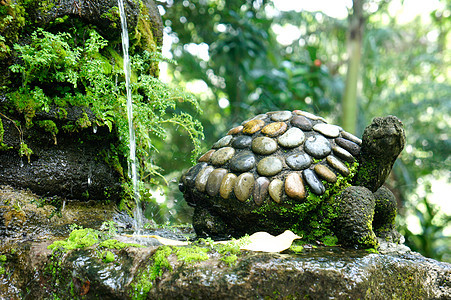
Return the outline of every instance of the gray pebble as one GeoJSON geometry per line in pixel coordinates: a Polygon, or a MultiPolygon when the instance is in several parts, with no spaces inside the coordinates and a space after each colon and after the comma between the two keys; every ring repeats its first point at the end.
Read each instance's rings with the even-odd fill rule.
{"type": "Polygon", "coordinates": [[[286,157],[286,162],[289,167],[294,170],[302,170],[307,168],[311,165],[312,161],[310,156],[306,153],[299,153],[286,157]]]}
{"type": "Polygon", "coordinates": [[[233,147],[236,149],[241,149],[250,147],[250,146],[252,142],[252,137],[245,135],[240,135],[242,136],[237,136],[233,139],[232,143],[232,147],[233,147]]]}
{"type": "Polygon", "coordinates": [[[242,151],[237,154],[232,158],[230,162],[230,166],[233,171],[240,172],[245,172],[250,170],[254,167],[256,163],[256,159],[253,153],[249,151],[242,151]]]}
{"type": "Polygon", "coordinates": [[[320,123],[313,126],[313,130],[314,130],[328,137],[334,138],[339,136],[341,128],[341,127],[334,125],[320,123]]]}
{"type": "Polygon", "coordinates": [[[270,114],[271,121],[272,120],[276,122],[280,122],[288,120],[292,117],[292,115],[291,111],[278,111],[270,114]]]}
{"type": "Polygon", "coordinates": [[[321,181],[320,181],[312,170],[308,169],[303,171],[304,178],[307,183],[310,187],[314,194],[321,195],[325,192],[325,188],[321,181]]]}
{"type": "Polygon", "coordinates": [[[222,165],[232,158],[235,153],[235,149],[230,147],[223,147],[225,148],[218,149],[211,157],[211,163],[214,165],[222,165]]]}
{"type": "Polygon", "coordinates": [[[328,155],[331,151],[331,146],[329,141],[321,135],[313,135],[315,136],[310,136],[305,142],[304,149],[305,147],[305,151],[316,158],[322,158],[328,155]]]}
{"type": "Polygon", "coordinates": [[[220,139],[215,143],[213,144],[212,148],[216,149],[224,147],[228,145],[232,139],[234,137],[230,135],[226,135],[220,139]]]}
{"type": "Polygon", "coordinates": [[[301,129],[301,130],[308,131],[312,130],[313,127],[311,121],[307,118],[303,116],[296,116],[292,118],[291,123],[292,125],[301,129]]]}
{"type": "Polygon", "coordinates": [[[268,194],[268,187],[270,183],[270,181],[265,177],[259,177],[255,182],[253,195],[253,199],[256,205],[261,206],[263,203],[268,194]]]}

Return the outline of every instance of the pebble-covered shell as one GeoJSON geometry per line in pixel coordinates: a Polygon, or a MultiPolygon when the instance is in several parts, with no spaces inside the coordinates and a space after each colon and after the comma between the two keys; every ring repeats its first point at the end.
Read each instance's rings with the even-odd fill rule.
{"type": "Polygon", "coordinates": [[[194,190],[209,197],[210,204],[214,206],[214,201],[219,197],[226,201],[250,202],[259,207],[270,200],[281,205],[287,199],[302,203],[311,193],[321,195],[341,177],[350,176],[350,167],[358,158],[362,141],[358,137],[346,132],[339,126],[328,124],[323,118],[307,112],[296,110],[294,111],[276,111],[258,115],[243,122],[239,125],[230,129],[225,136],[221,138],[213,145],[211,150],[199,157],[198,164],[191,168],[182,176],[181,183],[183,191],[194,190]]]}

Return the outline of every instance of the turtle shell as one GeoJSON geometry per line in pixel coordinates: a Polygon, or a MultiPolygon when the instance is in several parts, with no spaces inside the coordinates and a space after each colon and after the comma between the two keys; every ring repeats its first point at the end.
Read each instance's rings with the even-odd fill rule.
{"type": "MultiPolygon", "coordinates": [[[[189,191],[194,192],[198,195],[208,195],[210,199],[217,197],[244,202],[251,198],[258,207],[270,199],[279,204],[287,197],[297,201],[301,201],[308,197],[309,193],[320,195],[324,194],[330,184],[335,183],[340,176],[346,177],[350,174],[349,165],[356,161],[360,152],[362,140],[345,131],[339,126],[328,124],[323,118],[304,111],[296,110],[294,111],[276,111],[258,115],[245,121],[241,125],[229,130],[226,136],[214,143],[211,149],[200,157],[197,164],[191,168],[182,176],[180,187],[183,192],[189,191]]],[[[194,199],[187,199],[188,203],[195,205],[194,199]]]]}

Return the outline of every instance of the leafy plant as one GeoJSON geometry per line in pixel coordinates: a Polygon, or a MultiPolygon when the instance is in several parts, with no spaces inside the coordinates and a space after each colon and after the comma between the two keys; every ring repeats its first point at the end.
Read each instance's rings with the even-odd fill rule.
{"type": "MultiPolygon", "coordinates": [[[[32,33],[30,43],[25,45],[14,44],[14,48],[22,62],[10,67],[11,71],[22,75],[22,85],[16,90],[8,93],[14,110],[24,115],[26,129],[37,125],[51,133],[56,143],[56,136],[60,129],[67,131],[76,131],[93,126],[107,126],[109,131],[118,135],[120,143],[114,149],[117,154],[128,157],[128,126],[126,110],[126,98],[124,76],[121,57],[108,42],[93,29],[89,27],[83,27],[84,34],[54,33],[39,29],[32,33]],[[68,106],[79,106],[89,108],[95,115],[94,120],[85,113],[74,124],[68,123],[58,128],[54,122],[45,121],[33,122],[37,110],[48,112],[51,108],[63,113],[68,106]],[[85,40],[81,39],[85,35],[90,36],[85,40]]],[[[199,121],[178,108],[183,102],[193,107],[198,114],[201,110],[196,98],[179,89],[170,87],[148,73],[151,65],[164,59],[159,53],[144,52],[131,57],[132,69],[132,82],[131,82],[137,150],[137,155],[140,159],[139,171],[142,179],[158,184],[155,178],[160,175],[158,166],[152,162],[156,149],[153,144],[156,139],[165,139],[168,124],[183,128],[188,134],[194,146],[193,157],[198,155],[200,148],[200,141],[203,137],[202,126],[199,121]]],[[[21,148],[21,154],[29,156],[33,152],[24,144],[21,148]]],[[[112,158],[106,161],[117,161],[112,158]]]]}

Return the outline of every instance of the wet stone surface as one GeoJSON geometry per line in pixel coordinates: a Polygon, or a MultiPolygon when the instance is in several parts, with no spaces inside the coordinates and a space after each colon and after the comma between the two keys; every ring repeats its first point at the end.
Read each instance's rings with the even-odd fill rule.
{"type": "Polygon", "coordinates": [[[235,127],[229,130],[227,134],[230,135],[237,135],[235,134],[241,133],[244,127],[245,126],[240,125],[240,126],[235,127]]]}
{"type": "Polygon", "coordinates": [[[282,146],[288,148],[292,148],[296,147],[300,145],[304,142],[305,138],[305,136],[302,130],[298,128],[294,127],[288,130],[278,138],[278,143],[282,146]]]}
{"type": "Polygon", "coordinates": [[[337,181],[337,177],[333,171],[326,166],[321,164],[317,164],[316,166],[315,164],[314,170],[317,175],[323,179],[331,183],[335,183],[337,181]]]}
{"type": "Polygon", "coordinates": [[[296,116],[292,118],[291,123],[294,126],[299,128],[304,131],[308,131],[312,130],[313,126],[311,121],[305,117],[303,116],[296,116]]]}
{"type": "Polygon", "coordinates": [[[320,135],[313,135],[315,136],[310,136],[305,142],[305,151],[309,154],[316,158],[323,158],[327,156],[331,151],[331,147],[330,143],[327,139],[320,135]]]}
{"type": "Polygon", "coordinates": [[[208,179],[211,173],[215,169],[211,166],[207,166],[201,170],[196,178],[195,185],[196,189],[199,191],[204,192],[205,190],[208,179]]]}
{"type": "Polygon", "coordinates": [[[242,149],[250,147],[252,143],[252,137],[245,135],[240,135],[242,136],[237,136],[233,139],[232,143],[232,147],[236,149],[242,149]]]}
{"type": "Polygon", "coordinates": [[[291,155],[286,158],[286,162],[289,167],[294,170],[302,170],[307,168],[311,165],[312,161],[311,157],[306,153],[296,153],[298,154],[291,155]]]}
{"type": "Polygon", "coordinates": [[[331,155],[329,155],[326,159],[328,164],[344,176],[348,176],[349,174],[349,170],[344,163],[343,163],[338,159],[335,157],[331,155]]]}
{"type": "Polygon", "coordinates": [[[270,182],[268,178],[264,177],[259,177],[255,182],[253,197],[253,199],[256,205],[261,206],[265,200],[268,194],[268,189],[270,182]]]}
{"type": "Polygon", "coordinates": [[[317,177],[313,171],[309,169],[303,171],[303,175],[305,180],[314,193],[318,195],[322,195],[325,191],[325,187],[317,177]]]}
{"type": "Polygon", "coordinates": [[[341,133],[341,137],[342,137],[355,143],[360,146],[361,146],[362,142],[363,141],[359,138],[350,133],[344,131],[342,132],[341,133]]]}
{"type": "Polygon", "coordinates": [[[346,161],[351,163],[354,162],[355,158],[353,157],[351,153],[350,153],[346,150],[338,146],[333,146],[332,149],[333,153],[338,157],[346,161]]]}
{"type": "Polygon", "coordinates": [[[282,196],[284,184],[282,180],[278,179],[273,179],[275,180],[272,180],[268,188],[268,191],[271,198],[277,203],[281,203],[282,201],[282,196]]]}
{"type": "Polygon", "coordinates": [[[354,156],[358,156],[360,152],[360,146],[357,144],[349,140],[339,137],[335,139],[335,141],[337,144],[339,146],[343,148],[353,155],[354,156]]]}
{"type": "Polygon", "coordinates": [[[270,137],[276,137],[284,133],[287,129],[287,124],[284,122],[275,122],[271,123],[262,128],[262,133],[270,137]]]}
{"type": "Polygon", "coordinates": [[[282,170],[283,166],[282,162],[279,157],[271,156],[269,157],[263,158],[257,165],[257,171],[260,175],[265,176],[272,176],[279,173],[282,170]]]}
{"type": "Polygon", "coordinates": [[[280,111],[272,113],[270,115],[271,120],[276,122],[280,122],[289,120],[292,116],[292,115],[291,111],[280,111]]]}
{"type": "Polygon", "coordinates": [[[250,135],[254,134],[255,133],[261,129],[265,124],[266,123],[262,120],[258,119],[255,119],[245,123],[243,130],[243,133],[250,135]]]}
{"type": "Polygon", "coordinates": [[[213,144],[212,148],[217,149],[217,148],[221,148],[227,146],[228,146],[233,137],[231,135],[227,135],[223,137],[215,143],[213,144]]]}
{"type": "Polygon", "coordinates": [[[220,190],[221,183],[224,177],[227,173],[227,170],[222,168],[218,168],[211,172],[207,181],[206,188],[206,190],[207,194],[213,197],[217,195],[219,192],[219,188],[220,190]]]}
{"type": "Polygon", "coordinates": [[[338,137],[340,133],[340,129],[341,129],[339,126],[321,123],[314,125],[312,129],[328,137],[333,138],[338,137]]]}
{"type": "Polygon", "coordinates": [[[230,166],[232,171],[241,172],[245,172],[250,170],[254,167],[256,163],[256,159],[253,153],[249,151],[242,151],[233,157],[230,162],[230,166]]]}
{"type": "Polygon", "coordinates": [[[274,139],[266,137],[256,137],[252,142],[252,151],[256,153],[256,154],[267,155],[274,153],[277,149],[278,148],[277,143],[274,139]]]}
{"type": "Polygon", "coordinates": [[[220,149],[219,149],[214,153],[213,154],[211,158],[211,162],[213,165],[220,166],[222,165],[231,159],[235,153],[235,149],[231,147],[225,147],[220,149]]]}
{"type": "Polygon", "coordinates": [[[210,150],[207,152],[198,159],[198,162],[206,162],[208,163],[210,161],[211,157],[216,150],[210,150]]]}
{"type": "Polygon", "coordinates": [[[305,198],[306,197],[306,193],[302,178],[301,177],[298,173],[293,172],[293,173],[288,174],[285,180],[285,193],[291,198],[297,200],[301,200],[305,198]]]}
{"type": "Polygon", "coordinates": [[[234,187],[237,176],[236,175],[232,173],[229,173],[225,175],[221,183],[220,190],[220,196],[224,199],[229,199],[234,187]]]}
{"type": "Polygon", "coordinates": [[[185,175],[184,179],[185,179],[187,185],[190,186],[194,186],[195,180],[198,174],[201,170],[207,166],[207,163],[203,162],[197,164],[191,168],[189,170],[185,175]]]}
{"type": "Polygon", "coordinates": [[[254,178],[253,174],[249,173],[244,173],[237,177],[234,187],[234,191],[236,198],[240,201],[245,201],[249,198],[253,191],[254,185],[254,178]]]}

